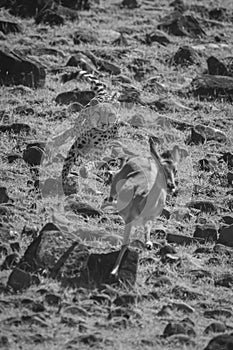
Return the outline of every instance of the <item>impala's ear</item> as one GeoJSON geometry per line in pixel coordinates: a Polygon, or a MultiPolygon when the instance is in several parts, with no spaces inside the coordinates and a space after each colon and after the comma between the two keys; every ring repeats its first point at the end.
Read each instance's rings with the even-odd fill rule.
{"type": "Polygon", "coordinates": [[[189,155],[187,150],[185,148],[181,148],[177,145],[175,145],[171,151],[171,153],[173,160],[177,163],[184,159],[189,155]]]}

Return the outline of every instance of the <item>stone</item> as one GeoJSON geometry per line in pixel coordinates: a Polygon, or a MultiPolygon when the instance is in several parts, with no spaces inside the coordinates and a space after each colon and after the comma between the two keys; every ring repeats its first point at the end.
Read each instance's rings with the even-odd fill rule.
{"type": "Polygon", "coordinates": [[[222,217],[222,221],[226,224],[229,225],[233,225],[233,214],[230,213],[222,217]]]}
{"type": "Polygon", "coordinates": [[[219,61],[216,57],[212,56],[211,56],[207,59],[208,73],[210,75],[216,75],[227,76],[228,74],[227,68],[224,64],[223,62],[219,61]]]}
{"type": "Polygon", "coordinates": [[[193,208],[201,211],[202,212],[208,213],[212,213],[217,211],[217,207],[216,206],[212,201],[206,200],[194,200],[189,202],[185,205],[189,208],[193,208]]]}
{"type": "Polygon", "coordinates": [[[202,132],[198,132],[195,127],[191,127],[191,131],[190,134],[186,140],[186,144],[191,145],[195,145],[204,144],[206,141],[206,135],[202,132]]]}
{"type": "Polygon", "coordinates": [[[154,31],[146,34],[145,40],[148,45],[150,45],[154,42],[156,42],[164,46],[165,46],[172,42],[171,41],[167,34],[162,31],[158,30],[156,30],[154,31]]]}
{"type": "Polygon", "coordinates": [[[30,274],[30,273],[24,271],[18,268],[15,268],[10,275],[7,282],[7,286],[8,288],[12,288],[15,291],[13,292],[20,291],[27,289],[32,283],[32,278],[30,274]]]}
{"type": "Polygon", "coordinates": [[[222,244],[229,247],[233,247],[233,224],[227,227],[223,227],[220,232],[218,241],[217,242],[217,243],[222,244]]]}
{"type": "Polygon", "coordinates": [[[101,289],[105,288],[104,284],[117,284],[122,283],[130,288],[135,284],[137,274],[138,262],[138,253],[134,251],[128,249],[123,258],[119,271],[117,279],[111,277],[110,273],[114,265],[118,255],[120,251],[116,251],[104,254],[90,254],[86,263],[86,267],[81,270],[80,274],[72,277],[62,278],[61,281],[63,286],[70,286],[73,288],[82,287],[90,289],[94,289],[96,288],[101,289]]]}
{"type": "Polygon", "coordinates": [[[47,223],[41,230],[38,235],[31,243],[27,248],[17,267],[28,272],[32,273],[40,271],[45,271],[50,274],[54,267],[64,253],[70,249],[69,247],[73,244],[74,238],[70,237],[66,235],[56,226],[52,223],[47,223]]]}
{"type": "Polygon", "coordinates": [[[4,51],[0,49],[0,84],[8,86],[11,85],[23,85],[34,88],[40,88],[44,86],[45,82],[46,75],[44,67],[38,62],[28,58],[26,58],[14,52],[4,48],[4,51]]]}
{"type": "Polygon", "coordinates": [[[10,197],[8,195],[7,188],[4,186],[0,186],[0,203],[3,204],[1,203],[6,203],[11,202],[10,197]]]}
{"type": "Polygon", "coordinates": [[[89,204],[84,202],[73,200],[69,200],[68,204],[66,205],[65,206],[65,210],[70,210],[74,212],[75,214],[84,216],[85,217],[93,217],[91,218],[97,217],[101,217],[103,214],[103,212],[89,204]]]}
{"type": "Polygon", "coordinates": [[[0,268],[0,270],[8,270],[14,268],[17,264],[19,260],[19,255],[17,253],[14,253],[7,255],[5,259],[1,265],[0,268]]]}
{"type": "Polygon", "coordinates": [[[204,74],[198,76],[192,80],[191,85],[192,92],[195,97],[199,97],[200,100],[206,100],[206,99],[210,101],[218,99],[223,100],[226,102],[233,102],[233,77],[224,76],[216,75],[210,75],[204,74]]]}
{"type": "Polygon", "coordinates": [[[216,278],[214,282],[215,286],[220,286],[228,288],[232,288],[233,286],[233,274],[231,273],[223,273],[220,277],[216,278]]]}
{"type": "Polygon", "coordinates": [[[162,29],[170,34],[177,36],[189,36],[194,38],[197,37],[201,37],[206,35],[205,31],[202,29],[199,23],[195,17],[191,15],[184,15],[178,11],[176,11],[162,19],[161,23],[157,26],[158,29],[162,29]]]}
{"type": "Polygon", "coordinates": [[[134,9],[139,7],[138,1],[136,0],[123,0],[121,4],[120,3],[120,7],[131,9],[134,9]]]}
{"type": "Polygon", "coordinates": [[[222,131],[216,128],[215,128],[201,124],[196,124],[195,126],[195,130],[203,135],[205,135],[206,141],[210,141],[213,140],[219,142],[225,142],[227,141],[227,137],[225,133],[222,131]]]}
{"type": "Polygon", "coordinates": [[[77,102],[84,106],[90,102],[95,96],[95,95],[94,91],[90,90],[84,91],[80,91],[79,89],[75,89],[73,90],[58,94],[56,98],[55,97],[55,102],[59,104],[70,104],[74,102],[77,102]]]}
{"type": "Polygon", "coordinates": [[[185,322],[173,322],[175,321],[168,323],[163,332],[163,336],[165,337],[169,337],[175,334],[185,334],[191,336],[196,336],[196,333],[194,329],[189,323],[185,322]]]}
{"type": "Polygon", "coordinates": [[[233,348],[233,333],[229,334],[222,334],[215,337],[210,340],[208,344],[204,349],[205,350],[229,350],[233,348]]]}
{"type": "Polygon", "coordinates": [[[213,310],[206,310],[203,315],[205,316],[203,317],[210,318],[215,318],[222,317],[231,318],[232,316],[232,312],[230,310],[224,309],[215,309],[213,310]]]}
{"type": "Polygon", "coordinates": [[[204,239],[206,241],[211,241],[209,242],[217,241],[218,236],[218,232],[217,228],[215,224],[202,224],[204,225],[199,224],[197,226],[196,224],[195,230],[193,236],[193,237],[197,238],[196,237],[204,239]]]}
{"type": "Polygon", "coordinates": [[[75,45],[78,45],[82,43],[88,43],[97,44],[98,40],[98,36],[96,32],[93,30],[86,28],[81,28],[81,27],[77,29],[73,36],[73,40],[75,45]]]}
{"type": "Polygon", "coordinates": [[[57,10],[48,9],[44,9],[37,14],[35,18],[35,22],[37,25],[41,23],[47,24],[51,26],[58,25],[64,25],[64,18],[55,11],[57,10]]]}
{"type": "Polygon", "coordinates": [[[224,152],[220,158],[219,156],[219,161],[223,160],[227,165],[229,169],[233,167],[233,154],[230,152],[224,152]]]}
{"type": "Polygon", "coordinates": [[[117,306],[121,306],[125,307],[132,304],[135,304],[137,299],[137,295],[133,294],[124,294],[119,296],[112,302],[117,306]]]}
{"type": "Polygon", "coordinates": [[[172,289],[172,294],[177,298],[184,300],[195,300],[199,298],[200,298],[201,294],[192,289],[190,289],[186,287],[178,285],[172,289]]]}
{"type": "MultiPolygon", "coordinates": [[[[81,52],[79,52],[74,55],[70,57],[66,64],[66,66],[77,67],[91,73],[95,72],[96,69],[94,64],[92,63],[94,62],[83,53],[81,52]]],[[[63,82],[65,82],[64,79],[63,82]]],[[[67,79],[66,81],[68,81],[67,79]]]]}
{"type": "Polygon", "coordinates": [[[31,146],[33,147],[28,146],[24,151],[23,154],[23,158],[26,163],[32,166],[37,166],[41,164],[41,161],[44,154],[43,149],[40,149],[42,148],[35,146],[31,146]]]}
{"type": "Polygon", "coordinates": [[[233,184],[233,172],[228,172],[227,175],[228,184],[232,186],[233,184]]]}
{"type": "Polygon", "coordinates": [[[197,237],[191,237],[183,235],[177,234],[168,233],[166,237],[167,242],[169,243],[173,243],[181,245],[188,245],[193,244],[199,242],[204,243],[204,239],[197,237]]]}
{"type": "Polygon", "coordinates": [[[6,124],[0,125],[0,132],[6,132],[18,134],[22,132],[29,134],[31,131],[31,129],[29,125],[25,123],[14,123],[10,124],[6,124]]]}
{"type": "Polygon", "coordinates": [[[198,54],[192,47],[188,46],[183,46],[178,49],[178,50],[173,56],[170,60],[170,64],[175,65],[179,65],[183,67],[198,63],[200,63],[200,59],[198,54]]]}
{"type": "Polygon", "coordinates": [[[218,321],[214,322],[213,322],[206,327],[204,331],[204,334],[215,333],[224,333],[226,330],[226,326],[221,322],[216,322],[218,321]]]}
{"type": "Polygon", "coordinates": [[[224,246],[226,245],[221,244],[217,243],[219,244],[216,244],[213,248],[214,253],[221,255],[225,255],[231,257],[229,258],[233,258],[233,249],[230,247],[224,246]]]}

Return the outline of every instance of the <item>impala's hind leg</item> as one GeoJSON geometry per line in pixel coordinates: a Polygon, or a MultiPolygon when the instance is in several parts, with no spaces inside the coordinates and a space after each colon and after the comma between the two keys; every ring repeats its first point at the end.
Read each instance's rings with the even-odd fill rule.
{"type": "Polygon", "coordinates": [[[150,250],[153,248],[153,244],[150,239],[150,236],[153,222],[150,220],[145,223],[145,240],[146,248],[150,250]]]}
{"type": "Polygon", "coordinates": [[[129,245],[130,241],[130,234],[132,230],[132,225],[133,224],[129,223],[125,225],[125,227],[124,236],[121,249],[114,266],[112,272],[111,270],[111,275],[113,276],[117,276],[122,260],[127,249],[129,245]]]}

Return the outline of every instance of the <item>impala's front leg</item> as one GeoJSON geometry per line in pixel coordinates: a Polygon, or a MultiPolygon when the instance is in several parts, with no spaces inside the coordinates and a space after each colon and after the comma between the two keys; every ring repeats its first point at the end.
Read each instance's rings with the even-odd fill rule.
{"type": "Polygon", "coordinates": [[[118,256],[114,266],[111,272],[111,276],[116,277],[118,274],[121,263],[125,253],[129,245],[130,241],[130,235],[132,227],[131,223],[127,224],[125,226],[124,236],[120,252],[118,256]]]}
{"type": "Polygon", "coordinates": [[[146,222],[145,227],[145,241],[146,247],[149,251],[150,250],[153,248],[153,244],[150,239],[150,236],[153,222],[150,220],[146,222]]]}

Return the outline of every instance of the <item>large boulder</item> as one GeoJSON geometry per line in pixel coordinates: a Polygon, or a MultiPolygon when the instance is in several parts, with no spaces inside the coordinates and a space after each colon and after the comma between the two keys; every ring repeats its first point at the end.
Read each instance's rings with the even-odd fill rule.
{"type": "Polygon", "coordinates": [[[44,67],[39,63],[30,59],[26,59],[12,51],[5,49],[0,51],[0,84],[9,86],[10,85],[24,85],[35,88],[42,87],[44,86],[45,82],[46,73],[44,67]]]}

